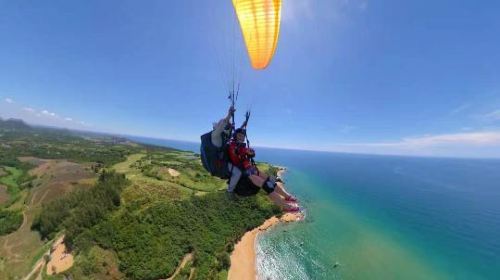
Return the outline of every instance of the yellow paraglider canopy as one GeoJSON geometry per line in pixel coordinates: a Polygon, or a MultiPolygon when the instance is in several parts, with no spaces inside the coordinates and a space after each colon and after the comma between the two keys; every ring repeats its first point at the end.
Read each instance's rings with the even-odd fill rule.
{"type": "Polygon", "coordinates": [[[263,69],[268,66],[275,52],[277,45],[280,27],[281,9],[281,0],[232,0],[241,28],[251,63],[253,68],[258,69],[263,69]]]}

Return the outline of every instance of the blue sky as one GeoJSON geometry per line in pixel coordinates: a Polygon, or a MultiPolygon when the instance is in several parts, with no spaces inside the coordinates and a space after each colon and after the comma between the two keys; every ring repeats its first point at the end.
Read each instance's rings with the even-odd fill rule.
{"type": "Polygon", "coordinates": [[[307,0],[283,0],[281,34],[276,54],[269,68],[263,71],[255,71],[250,68],[233,14],[231,1],[88,1],[0,1],[0,116],[22,118],[31,123],[108,132],[194,141],[225,113],[227,107],[226,92],[233,54],[241,86],[238,111],[240,119],[246,109],[252,108],[249,135],[256,145],[276,147],[383,154],[399,154],[433,156],[500,157],[500,29],[499,4],[495,1],[427,1],[307,0]]]}

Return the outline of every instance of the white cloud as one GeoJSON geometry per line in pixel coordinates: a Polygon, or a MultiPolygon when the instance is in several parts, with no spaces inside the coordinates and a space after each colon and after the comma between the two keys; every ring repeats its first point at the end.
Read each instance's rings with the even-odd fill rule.
{"type": "Polygon", "coordinates": [[[398,141],[390,142],[354,143],[345,143],[333,144],[328,147],[324,147],[324,150],[355,153],[380,154],[427,156],[441,156],[464,157],[493,157],[500,158],[500,131],[486,131],[482,132],[468,132],[433,135],[428,135],[417,137],[407,137],[398,141]]]}
{"type": "Polygon", "coordinates": [[[93,127],[93,125],[88,123],[84,121],[80,121],[79,124],[85,127],[93,127]]]}
{"type": "Polygon", "coordinates": [[[429,136],[410,138],[406,138],[400,143],[405,144],[421,146],[429,146],[447,144],[453,143],[454,144],[477,145],[500,145],[500,131],[498,132],[475,132],[465,133],[445,134],[433,136],[429,136]]]}
{"type": "Polygon", "coordinates": [[[417,148],[426,148],[444,145],[454,144],[469,145],[500,145],[500,131],[494,131],[490,132],[478,132],[460,133],[422,136],[420,137],[412,137],[404,138],[400,141],[390,142],[365,143],[351,144],[347,144],[354,146],[377,147],[394,147],[417,148]]]}
{"type": "Polygon", "coordinates": [[[41,111],[42,115],[53,117],[58,117],[56,113],[47,111],[48,110],[43,110],[41,111]]]}
{"type": "MultiPolygon", "coordinates": [[[[93,126],[83,121],[77,121],[70,117],[64,117],[60,115],[55,112],[44,109],[38,110],[31,106],[26,106],[23,104],[19,104],[19,106],[10,106],[6,107],[7,109],[2,111],[3,115],[1,116],[6,118],[10,117],[23,119],[29,123],[35,124],[55,126],[65,127],[70,128],[74,128],[91,127],[93,126]]],[[[11,98],[7,97],[2,99],[7,104],[12,104],[17,103],[11,98]]],[[[3,101],[0,98],[0,102],[3,101]]]]}
{"type": "Polygon", "coordinates": [[[451,109],[450,115],[455,115],[466,110],[470,107],[472,106],[469,104],[463,104],[457,107],[452,110],[451,109]]]}
{"type": "Polygon", "coordinates": [[[64,117],[56,112],[50,111],[46,109],[37,110],[30,106],[23,107],[21,106],[14,109],[9,115],[12,117],[24,119],[26,121],[33,124],[37,124],[55,126],[78,129],[85,128],[93,127],[94,126],[84,121],[76,120],[73,118],[68,116],[64,117]]]}
{"type": "Polygon", "coordinates": [[[487,120],[496,121],[500,120],[500,109],[496,109],[498,110],[493,111],[482,116],[483,119],[487,120]]]}

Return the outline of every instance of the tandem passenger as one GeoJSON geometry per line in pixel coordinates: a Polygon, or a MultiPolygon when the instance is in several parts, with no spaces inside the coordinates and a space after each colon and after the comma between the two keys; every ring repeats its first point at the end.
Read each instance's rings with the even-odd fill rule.
{"type": "Polygon", "coordinates": [[[241,172],[243,176],[248,177],[255,186],[262,188],[276,205],[283,207],[284,210],[288,212],[296,212],[300,210],[300,208],[290,203],[298,202],[296,198],[295,198],[284,189],[281,183],[277,183],[273,178],[263,173],[257,168],[253,162],[253,158],[255,157],[255,151],[247,146],[245,142],[246,136],[246,130],[242,128],[237,128],[234,133],[233,138],[230,143],[228,152],[230,160],[233,166],[238,168],[241,172]]]}

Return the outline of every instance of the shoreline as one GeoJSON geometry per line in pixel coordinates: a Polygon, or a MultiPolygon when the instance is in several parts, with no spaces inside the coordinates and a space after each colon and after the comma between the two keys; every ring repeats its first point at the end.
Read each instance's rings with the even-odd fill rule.
{"type": "MultiPolygon", "coordinates": [[[[274,216],[268,219],[261,225],[245,233],[239,242],[235,246],[233,251],[230,256],[231,264],[228,273],[228,280],[253,280],[257,278],[256,253],[256,242],[258,235],[281,223],[286,223],[299,221],[303,219],[303,213],[299,212],[295,213],[285,213],[280,217],[274,216]]],[[[286,170],[284,167],[280,167],[277,175],[281,177],[286,170]]]]}
{"type": "Polygon", "coordinates": [[[228,274],[228,280],[253,280],[257,278],[256,261],[256,251],[255,244],[259,234],[266,231],[276,225],[282,223],[286,223],[298,221],[303,218],[303,214],[299,212],[295,213],[285,213],[279,219],[276,215],[268,219],[260,226],[250,231],[246,232],[239,242],[235,246],[233,251],[230,256],[231,264],[228,274]]]}
{"type": "Polygon", "coordinates": [[[278,168],[277,175],[279,177],[283,177],[283,174],[287,171],[286,167],[282,166],[275,166],[278,168]]]}

